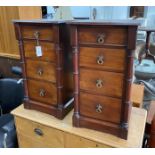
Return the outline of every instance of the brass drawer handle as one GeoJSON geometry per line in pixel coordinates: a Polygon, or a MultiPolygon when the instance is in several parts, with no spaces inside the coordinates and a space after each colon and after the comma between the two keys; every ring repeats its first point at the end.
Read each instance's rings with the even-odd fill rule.
{"type": "Polygon", "coordinates": [[[98,56],[97,59],[97,64],[101,64],[100,65],[104,63],[104,57],[102,56],[98,56]]]}
{"type": "Polygon", "coordinates": [[[40,77],[43,73],[43,70],[42,69],[38,69],[37,72],[37,73],[40,77]]]}
{"type": "Polygon", "coordinates": [[[36,135],[43,136],[43,131],[41,129],[37,128],[35,128],[34,131],[36,135]]]}
{"type": "Polygon", "coordinates": [[[40,44],[39,42],[39,38],[40,34],[39,31],[35,31],[34,34],[34,36],[36,40],[37,46],[41,45],[40,44]]]}
{"type": "Polygon", "coordinates": [[[103,86],[103,81],[99,79],[100,80],[96,80],[96,87],[98,88],[102,88],[103,86]]]}
{"type": "Polygon", "coordinates": [[[42,97],[44,97],[46,92],[44,89],[40,89],[39,95],[42,97]]]}
{"type": "Polygon", "coordinates": [[[105,39],[105,34],[102,34],[98,35],[97,39],[97,43],[102,44],[104,43],[105,39]]]}
{"type": "Polygon", "coordinates": [[[101,104],[97,104],[96,107],[96,111],[97,113],[101,113],[103,109],[103,108],[101,104]]]}

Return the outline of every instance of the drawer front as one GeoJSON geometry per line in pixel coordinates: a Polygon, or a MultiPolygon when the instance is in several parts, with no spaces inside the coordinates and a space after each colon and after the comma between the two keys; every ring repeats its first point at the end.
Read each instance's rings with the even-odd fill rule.
{"type": "Polygon", "coordinates": [[[30,99],[37,101],[38,101],[49,104],[53,105],[57,105],[57,92],[56,85],[52,83],[48,82],[43,82],[35,80],[30,80],[30,78],[27,82],[28,86],[28,91],[30,99]]]}
{"type": "Polygon", "coordinates": [[[88,139],[75,135],[67,133],[64,133],[65,144],[65,148],[107,148],[112,147],[107,145],[106,144],[102,144],[88,139]]]}
{"type": "Polygon", "coordinates": [[[50,81],[52,82],[56,82],[56,68],[55,64],[53,64],[48,62],[44,62],[38,61],[27,59],[26,62],[26,69],[27,77],[30,78],[34,78],[44,80],[50,81]]]}
{"type": "Polygon", "coordinates": [[[100,26],[96,27],[79,27],[78,32],[79,30],[79,43],[86,44],[99,44],[97,45],[111,44],[126,45],[127,43],[127,29],[123,27],[118,26],[112,27],[114,26],[100,26]]]}
{"type": "Polygon", "coordinates": [[[93,118],[98,119],[105,121],[116,123],[120,123],[121,105],[121,100],[116,98],[112,98],[103,96],[95,95],[84,93],[81,92],[80,95],[80,113],[81,115],[93,118]]]}
{"type": "Polygon", "coordinates": [[[24,47],[25,57],[27,58],[31,58],[39,60],[48,61],[56,62],[56,54],[54,46],[54,44],[47,42],[40,42],[40,44],[42,51],[42,56],[38,57],[36,54],[36,45],[37,45],[35,41],[26,40],[28,41],[24,41],[24,47]]]}
{"type": "Polygon", "coordinates": [[[122,97],[123,82],[123,78],[124,78],[123,74],[119,73],[108,72],[104,71],[95,70],[85,69],[81,68],[80,71],[80,89],[99,94],[104,95],[118,97],[122,97]]]}
{"type": "Polygon", "coordinates": [[[15,119],[18,136],[18,139],[20,147],[63,147],[64,145],[63,132],[59,130],[46,126],[42,124],[25,119],[24,119],[20,117],[16,117],[16,119],[15,119]]]}
{"type": "Polygon", "coordinates": [[[49,26],[43,26],[35,25],[37,26],[33,25],[25,25],[21,26],[22,37],[24,38],[33,39],[39,38],[37,39],[39,40],[46,40],[53,41],[54,39],[54,33],[53,29],[51,25],[49,26]]]}
{"type": "Polygon", "coordinates": [[[80,66],[88,67],[92,68],[112,70],[117,71],[121,71],[123,72],[125,68],[125,50],[123,49],[118,49],[110,48],[112,49],[106,48],[95,48],[81,47],[80,50],[80,66]]]}

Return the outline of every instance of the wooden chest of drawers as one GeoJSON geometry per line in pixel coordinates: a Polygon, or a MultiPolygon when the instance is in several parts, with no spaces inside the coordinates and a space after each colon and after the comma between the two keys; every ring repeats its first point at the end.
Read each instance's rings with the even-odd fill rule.
{"type": "Polygon", "coordinates": [[[14,21],[15,29],[16,33],[16,37],[19,42],[19,46],[21,58],[21,62],[23,65],[23,75],[25,91],[24,107],[30,109],[35,109],[53,115],[58,118],[61,119],[72,109],[73,105],[73,87],[71,58],[71,54],[69,46],[68,26],[62,21],[56,21],[36,20],[34,21],[14,21]]]}
{"type": "Polygon", "coordinates": [[[133,57],[133,53],[135,48],[137,27],[138,27],[138,23],[129,21],[107,21],[103,22],[87,21],[72,21],[67,23],[71,25],[71,42],[73,55],[74,77],[74,91],[75,105],[73,119],[73,125],[77,127],[84,127],[106,132],[111,133],[120,137],[127,140],[128,130],[128,123],[129,121],[131,104],[130,99],[130,93],[132,78],[133,57]]]}

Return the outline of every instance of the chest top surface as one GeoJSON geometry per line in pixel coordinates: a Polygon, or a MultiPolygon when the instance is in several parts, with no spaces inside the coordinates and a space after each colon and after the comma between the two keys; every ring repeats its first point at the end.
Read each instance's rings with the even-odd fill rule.
{"type": "Polygon", "coordinates": [[[139,26],[140,24],[138,21],[134,20],[71,20],[66,22],[71,25],[111,25],[126,26],[139,26]]]}

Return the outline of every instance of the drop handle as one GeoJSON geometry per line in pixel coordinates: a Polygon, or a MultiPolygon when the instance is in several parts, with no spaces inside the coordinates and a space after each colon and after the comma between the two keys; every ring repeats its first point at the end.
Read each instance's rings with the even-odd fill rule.
{"type": "Polygon", "coordinates": [[[101,44],[104,43],[105,39],[105,34],[99,34],[97,37],[97,43],[101,44]]]}
{"type": "Polygon", "coordinates": [[[41,129],[37,128],[35,128],[34,131],[36,135],[43,136],[43,131],[41,129]]]}
{"type": "Polygon", "coordinates": [[[37,73],[40,77],[43,73],[43,70],[42,69],[38,69],[37,72],[37,73]]]}
{"type": "Polygon", "coordinates": [[[98,88],[102,88],[103,86],[103,81],[101,79],[97,79],[99,80],[96,80],[96,87],[98,88]]]}
{"type": "Polygon", "coordinates": [[[96,107],[96,112],[98,113],[102,113],[103,107],[101,104],[97,104],[96,107]]]}
{"type": "Polygon", "coordinates": [[[98,56],[97,59],[97,64],[102,65],[104,62],[104,56],[98,56]]]}
{"type": "Polygon", "coordinates": [[[44,89],[40,89],[39,95],[42,97],[44,97],[46,92],[44,89]]]}
{"type": "Polygon", "coordinates": [[[39,42],[39,38],[40,34],[39,31],[35,31],[34,34],[34,36],[36,40],[37,46],[41,45],[40,44],[39,42]]]}

